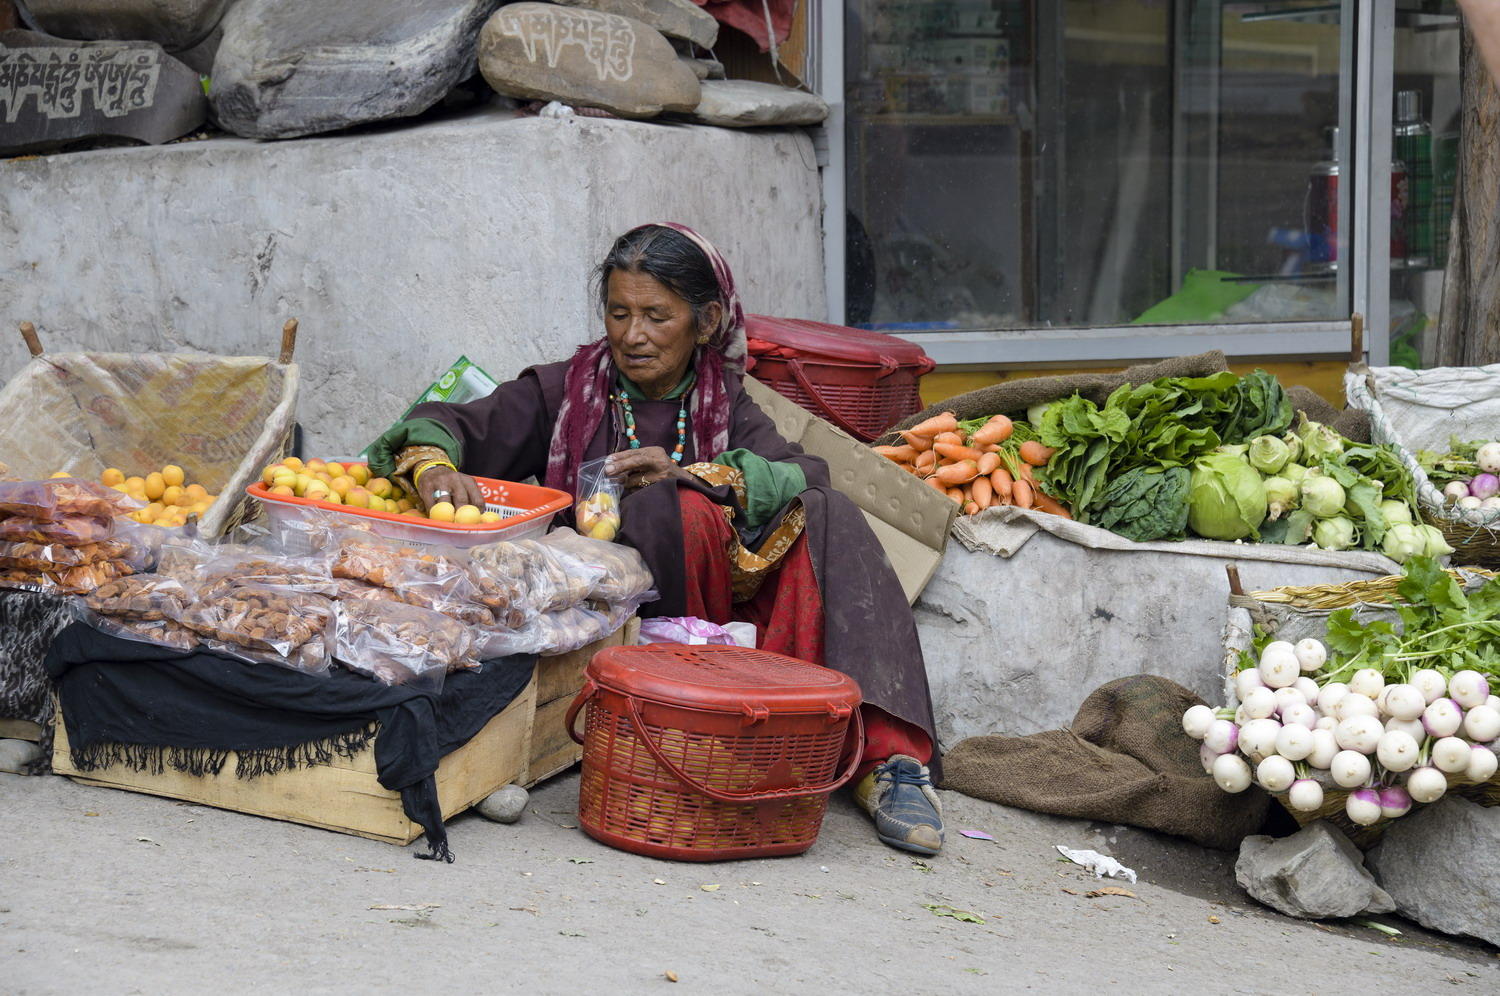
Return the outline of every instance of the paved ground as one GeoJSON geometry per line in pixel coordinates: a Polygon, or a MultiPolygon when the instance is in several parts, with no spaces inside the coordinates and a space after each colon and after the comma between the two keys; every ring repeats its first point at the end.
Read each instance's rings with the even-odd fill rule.
{"type": "Polygon", "coordinates": [[[1037,992],[1366,993],[1500,992],[1500,953],[1489,946],[1434,936],[1396,918],[1380,918],[1405,932],[1395,939],[1363,926],[1303,924],[1258,907],[1233,884],[1232,857],[1147,833],[1040,816],[945,793],[952,838],[944,856],[921,863],[877,843],[863,814],[836,798],[818,844],[802,857],[700,865],[656,861],[609,849],[572,828],[578,778],[562,776],[537,791],[522,823],[504,827],[467,814],[449,824],[458,862],[447,866],[412,860],[412,849],[145,796],[77,785],[64,779],[0,777],[0,990],[8,994],[54,993],[322,992],[729,993],[803,993],[816,986],[892,994],[1037,992]],[[1054,843],[1111,853],[1140,873],[1133,897],[1086,897],[1100,882],[1058,858],[1054,843]],[[982,923],[936,915],[929,906],[974,914],[982,923]],[[962,838],[959,829],[987,830],[996,842],[962,838]]]}

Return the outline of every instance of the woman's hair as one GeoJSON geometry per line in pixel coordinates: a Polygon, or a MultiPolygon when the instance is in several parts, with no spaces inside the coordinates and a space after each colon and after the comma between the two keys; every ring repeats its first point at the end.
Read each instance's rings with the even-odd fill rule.
{"type": "Polygon", "coordinates": [[[704,329],[706,308],[712,302],[722,302],[722,292],[712,264],[702,250],[687,237],[676,230],[656,225],[646,225],[627,232],[616,240],[594,275],[600,308],[607,306],[609,277],[616,270],[649,275],[688,302],[692,309],[698,331],[704,329]]]}

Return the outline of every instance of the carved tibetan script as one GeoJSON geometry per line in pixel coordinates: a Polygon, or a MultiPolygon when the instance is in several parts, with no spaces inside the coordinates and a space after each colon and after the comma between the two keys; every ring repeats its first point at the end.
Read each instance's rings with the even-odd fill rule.
{"type": "Polygon", "coordinates": [[[498,13],[502,34],[520,39],[529,62],[545,61],[549,68],[555,68],[569,46],[582,48],[582,56],[594,69],[600,81],[629,81],[634,74],[635,29],[629,24],[596,11],[567,9],[516,11],[512,8],[502,8],[498,13]]]}
{"type": "Polygon", "coordinates": [[[86,96],[92,101],[92,110],[110,119],[152,106],[161,66],[154,49],[23,47],[0,49],[0,104],[6,123],[16,123],[28,98],[35,95],[35,111],[47,119],[77,118],[86,108],[86,96]]]}

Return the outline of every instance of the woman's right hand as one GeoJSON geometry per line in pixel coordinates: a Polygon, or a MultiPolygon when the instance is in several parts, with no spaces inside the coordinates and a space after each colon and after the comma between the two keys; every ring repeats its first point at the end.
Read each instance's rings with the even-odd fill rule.
{"type": "Polygon", "coordinates": [[[483,494],[474,478],[444,466],[434,466],[422,473],[416,484],[424,509],[430,510],[435,503],[448,501],[456,508],[465,505],[473,505],[483,510],[487,506],[483,494]]]}

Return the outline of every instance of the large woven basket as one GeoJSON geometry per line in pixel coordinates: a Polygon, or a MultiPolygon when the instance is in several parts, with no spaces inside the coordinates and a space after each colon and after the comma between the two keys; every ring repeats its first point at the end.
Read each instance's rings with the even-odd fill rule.
{"type": "Polygon", "coordinates": [[[280,359],[173,353],[44,353],[34,328],[24,322],[22,330],[33,360],[0,391],[0,450],[15,477],[41,480],[60,470],[96,480],[107,466],[141,474],[170,463],[182,466],[190,479],[220,496],[198,522],[198,535],[215,539],[261,513],[245,491],[265,466],[287,454],[292,438],[299,373],[291,358],[295,346],[296,320],[284,326],[280,359]]]}
{"type": "MultiPolygon", "coordinates": [[[[1239,669],[1241,653],[1250,650],[1256,626],[1278,638],[1295,642],[1307,637],[1324,638],[1329,614],[1339,609],[1353,608],[1358,619],[1397,618],[1391,605],[1402,577],[1391,576],[1343,583],[1300,587],[1284,587],[1229,596],[1229,617],[1225,628],[1223,669],[1225,699],[1231,708],[1239,706],[1233,678],[1239,669]]],[[[1363,850],[1375,845],[1392,821],[1384,819],[1370,826],[1359,826],[1348,819],[1344,808],[1350,791],[1337,786],[1325,772],[1317,772],[1314,777],[1325,790],[1324,806],[1315,811],[1304,813],[1285,804],[1285,794],[1272,794],[1301,826],[1323,818],[1337,827],[1363,850]]],[[[1484,806],[1500,806],[1500,775],[1484,783],[1451,782],[1447,795],[1470,799],[1484,806]]],[[[1463,569],[1449,572],[1467,587],[1476,586],[1495,576],[1491,571],[1463,569]]]]}
{"type": "Polygon", "coordinates": [[[1423,518],[1438,528],[1455,551],[1452,563],[1500,570],[1500,512],[1468,513],[1448,504],[1415,457],[1416,449],[1446,449],[1450,437],[1500,439],[1500,365],[1474,368],[1438,368],[1409,375],[1417,379],[1411,386],[1403,385],[1402,394],[1420,392],[1420,377],[1450,378],[1445,386],[1450,392],[1468,382],[1476,393],[1475,410],[1462,412],[1445,404],[1433,407],[1444,414],[1442,430],[1417,430],[1402,413],[1411,411],[1410,403],[1392,404],[1383,402],[1380,384],[1395,372],[1392,367],[1371,369],[1356,364],[1345,375],[1345,392],[1349,406],[1366,410],[1370,417],[1372,442],[1392,445],[1415,480],[1423,518]]]}

